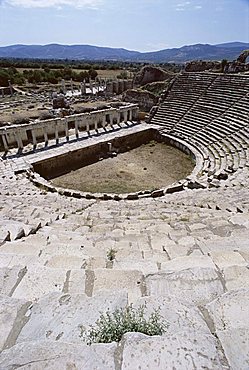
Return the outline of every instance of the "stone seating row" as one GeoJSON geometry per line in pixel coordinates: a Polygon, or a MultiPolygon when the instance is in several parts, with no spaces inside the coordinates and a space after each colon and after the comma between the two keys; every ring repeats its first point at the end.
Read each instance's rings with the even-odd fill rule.
{"type": "Polygon", "coordinates": [[[122,308],[131,303],[136,306],[145,302],[149,312],[160,306],[160,313],[169,324],[164,336],[150,337],[133,334],[127,339],[123,338],[122,369],[132,370],[138,356],[149,369],[156,365],[160,369],[177,367],[188,368],[190,363],[185,359],[191,354],[191,368],[194,355],[195,366],[222,369],[228,368],[227,361],[235,368],[246,369],[247,358],[230,354],[229,349],[234,347],[234,342],[246,353],[247,325],[247,318],[249,277],[248,272],[248,225],[248,214],[244,214],[248,201],[248,187],[243,187],[240,192],[233,193],[231,189],[226,189],[224,194],[213,188],[182,192],[178,194],[172,194],[154,201],[143,199],[136,202],[97,202],[70,200],[63,196],[37,191],[22,174],[7,185],[0,184],[1,198],[13,202],[13,216],[22,218],[31,212],[32,201],[39,205],[58,207],[62,212],[64,206],[67,211],[66,218],[55,220],[49,225],[45,225],[35,233],[16,241],[6,242],[0,248],[0,276],[1,308],[0,317],[3,327],[0,335],[1,341],[0,368],[7,369],[16,367],[57,368],[60,360],[62,370],[72,364],[80,368],[99,368],[108,370],[118,368],[115,361],[119,348],[117,344],[112,344],[85,346],[81,333],[98,319],[100,312],[122,308]],[[220,364],[217,352],[218,344],[216,335],[226,350],[226,356],[220,364]],[[204,310],[215,317],[212,335],[203,314],[204,310]],[[237,337],[219,326],[220,321],[236,331],[241,330],[237,337]],[[116,251],[114,261],[108,260],[107,254],[111,247],[116,251]],[[167,354],[164,360],[158,355],[156,364],[153,356],[158,352],[167,354]],[[176,348],[180,348],[184,355],[180,358],[175,356],[176,348]],[[20,207],[23,199],[31,202],[26,208],[20,207]],[[175,347],[170,345],[173,336],[176,342],[175,347]],[[204,335],[200,349],[199,347],[201,335],[204,335]],[[127,353],[130,342],[130,358],[127,353]],[[234,318],[235,308],[238,315],[234,318]],[[76,351],[79,357],[75,361],[76,351]],[[240,214],[235,210],[240,207],[240,214]]]}
{"type": "MultiPolygon", "coordinates": [[[[204,159],[204,171],[215,176],[223,171],[234,171],[241,168],[247,164],[247,154],[248,142],[247,129],[243,129],[248,126],[248,101],[249,79],[243,76],[229,76],[219,75],[215,77],[211,74],[207,79],[207,81],[210,76],[208,88],[203,93],[203,86],[199,88],[198,74],[178,77],[171,91],[159,107],[158,111],[152,120],[153,124],[160,125],[160,130],[182,140],[184,140],[202,148],[207,148],[210,163],[207,165],[207,158],[204,159]],[[199,98],[195,101],[188,104],[185,102],[185,98],[189,94],[184,93],[185,83],[187,84],[188,79],[192,79],[192,84],[195,85],[195,91],[199,89],[199,98]],[[174,100],[175,106],[173,105],[171,100],[174,95],[174,89],[177,93],[177,99],[174,100]],[[185,97],[181,100],[181,94],[185,97]]],[[[203,78],[203,73],[200,77],[203,78]]]]}

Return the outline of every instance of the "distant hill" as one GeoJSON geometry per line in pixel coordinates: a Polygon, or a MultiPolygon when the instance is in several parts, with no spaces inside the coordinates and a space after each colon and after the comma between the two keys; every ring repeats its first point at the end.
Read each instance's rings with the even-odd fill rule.
{"type": "Polygon", "coordinates": [[[167,49],[154,52],[149,52],[143,53],[136,51],[132,51],[120,48],[116,48],[100,47],[88,45],[63,45],[59,44],[39,45],[13,45],[2,47],[0,47],[0,57],[5,58],[21,58],[44,59],[63,59],[86,60],[107,60],[126,61],[149,62],[169,62],[182,63],[196,59],[209,60],[219,60],[226,59],[231,60],[236,59],[241,52],[249,47],[249,44],[237,42],[214,45],[204,44],[189,45],[178,48],[167,49]]]}
{"type": "Polygon", "coordinates": [[[249,43],[237,42],[229,42],[231,43],[226,43],[214,45],[218,47],[228,48],[232,48],[236,47],[240,48],[247,49],[249,48],[249,43]]]}

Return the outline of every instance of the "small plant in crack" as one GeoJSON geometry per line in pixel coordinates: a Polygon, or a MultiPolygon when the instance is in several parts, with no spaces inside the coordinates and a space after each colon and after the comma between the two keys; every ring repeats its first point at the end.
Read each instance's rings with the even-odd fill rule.
{"type": "Polygon", "coordinates": [[[112,312],[108,311],[100,314],[100,318],[96,321],[95,326],[90,326],[89,330],[84,332],[82,336],[88,345],[95,343],[104,343],[119,342],[124,334],[128,332],[139,332],[150,336],[157,335],[162,335],[166,330],[168,326],[167,322],[163,318],[160,313],[160,308],[156,309],[146,318],[145,313],[146,305],[142,305],[135,309],[132,305],[129,305],[124,308],[117,308],[112,312]]]}
{"type": "Polygon", "coordinates": [[[117,250],[116,250],[112,248],[110,248],[107,252],[107,257],[108,261],[113,262],[116,256],[117,250]]]}

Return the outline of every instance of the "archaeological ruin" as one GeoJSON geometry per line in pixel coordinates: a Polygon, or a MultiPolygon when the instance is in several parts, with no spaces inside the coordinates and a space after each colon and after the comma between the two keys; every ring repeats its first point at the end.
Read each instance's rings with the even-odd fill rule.
{"type": "MultiPolygon", "coordinates": [[[[249,89],[249,73],[183,72],[171,77],[157,103],[143,120],[137,104],[128,102],[94,111],[0,127],[0,290],[1,294],[0,369],[99,369],[103,370],[166,369],[219,369],[245,370],[249,368],[249,89]],[[166,143],[187,154],[193,163],[193,171],[181,179],[169,185],[126,193],[88,192],[56,186],[50,179],[79,167],[115,156],[151,141],[166,143]],[[126,333],[120,342],[86,344],[83,334],[99,319],[101,312],[124,308],[131,303],[135,308],[145,304],[147,317],[157,308],[168,326],[162,335],[149,335],[131,332],[126,333]]],[[[122,93],[133,87],[130,82],[108,84],[108,92],[122,93]]],[[[146,84],[151,78],[144,74],[139,76],[146,84]]],[[[160,74],[159,81],[167,79],[160,74]]]]}

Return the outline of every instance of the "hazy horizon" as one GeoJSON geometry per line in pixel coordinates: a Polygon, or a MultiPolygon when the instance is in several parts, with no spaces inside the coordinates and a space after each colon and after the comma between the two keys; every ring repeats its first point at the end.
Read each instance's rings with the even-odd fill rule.
{"type": "Polygon", "coordinates": [[[135,1],[129,0],[124,1],[116,0],[0,0],[0,31],[1,37],[0,46],[6,46],[19,44],[28,45],[44,45],[51,44],[74,45],[90,45],[104,47],[121,48],[143,52],[154,51],[171,48],[178,48],[185,45],[202,44],[207,44],[211,45],[230,42],[249,42],[249,0],[139,0],[135,1]]]}

